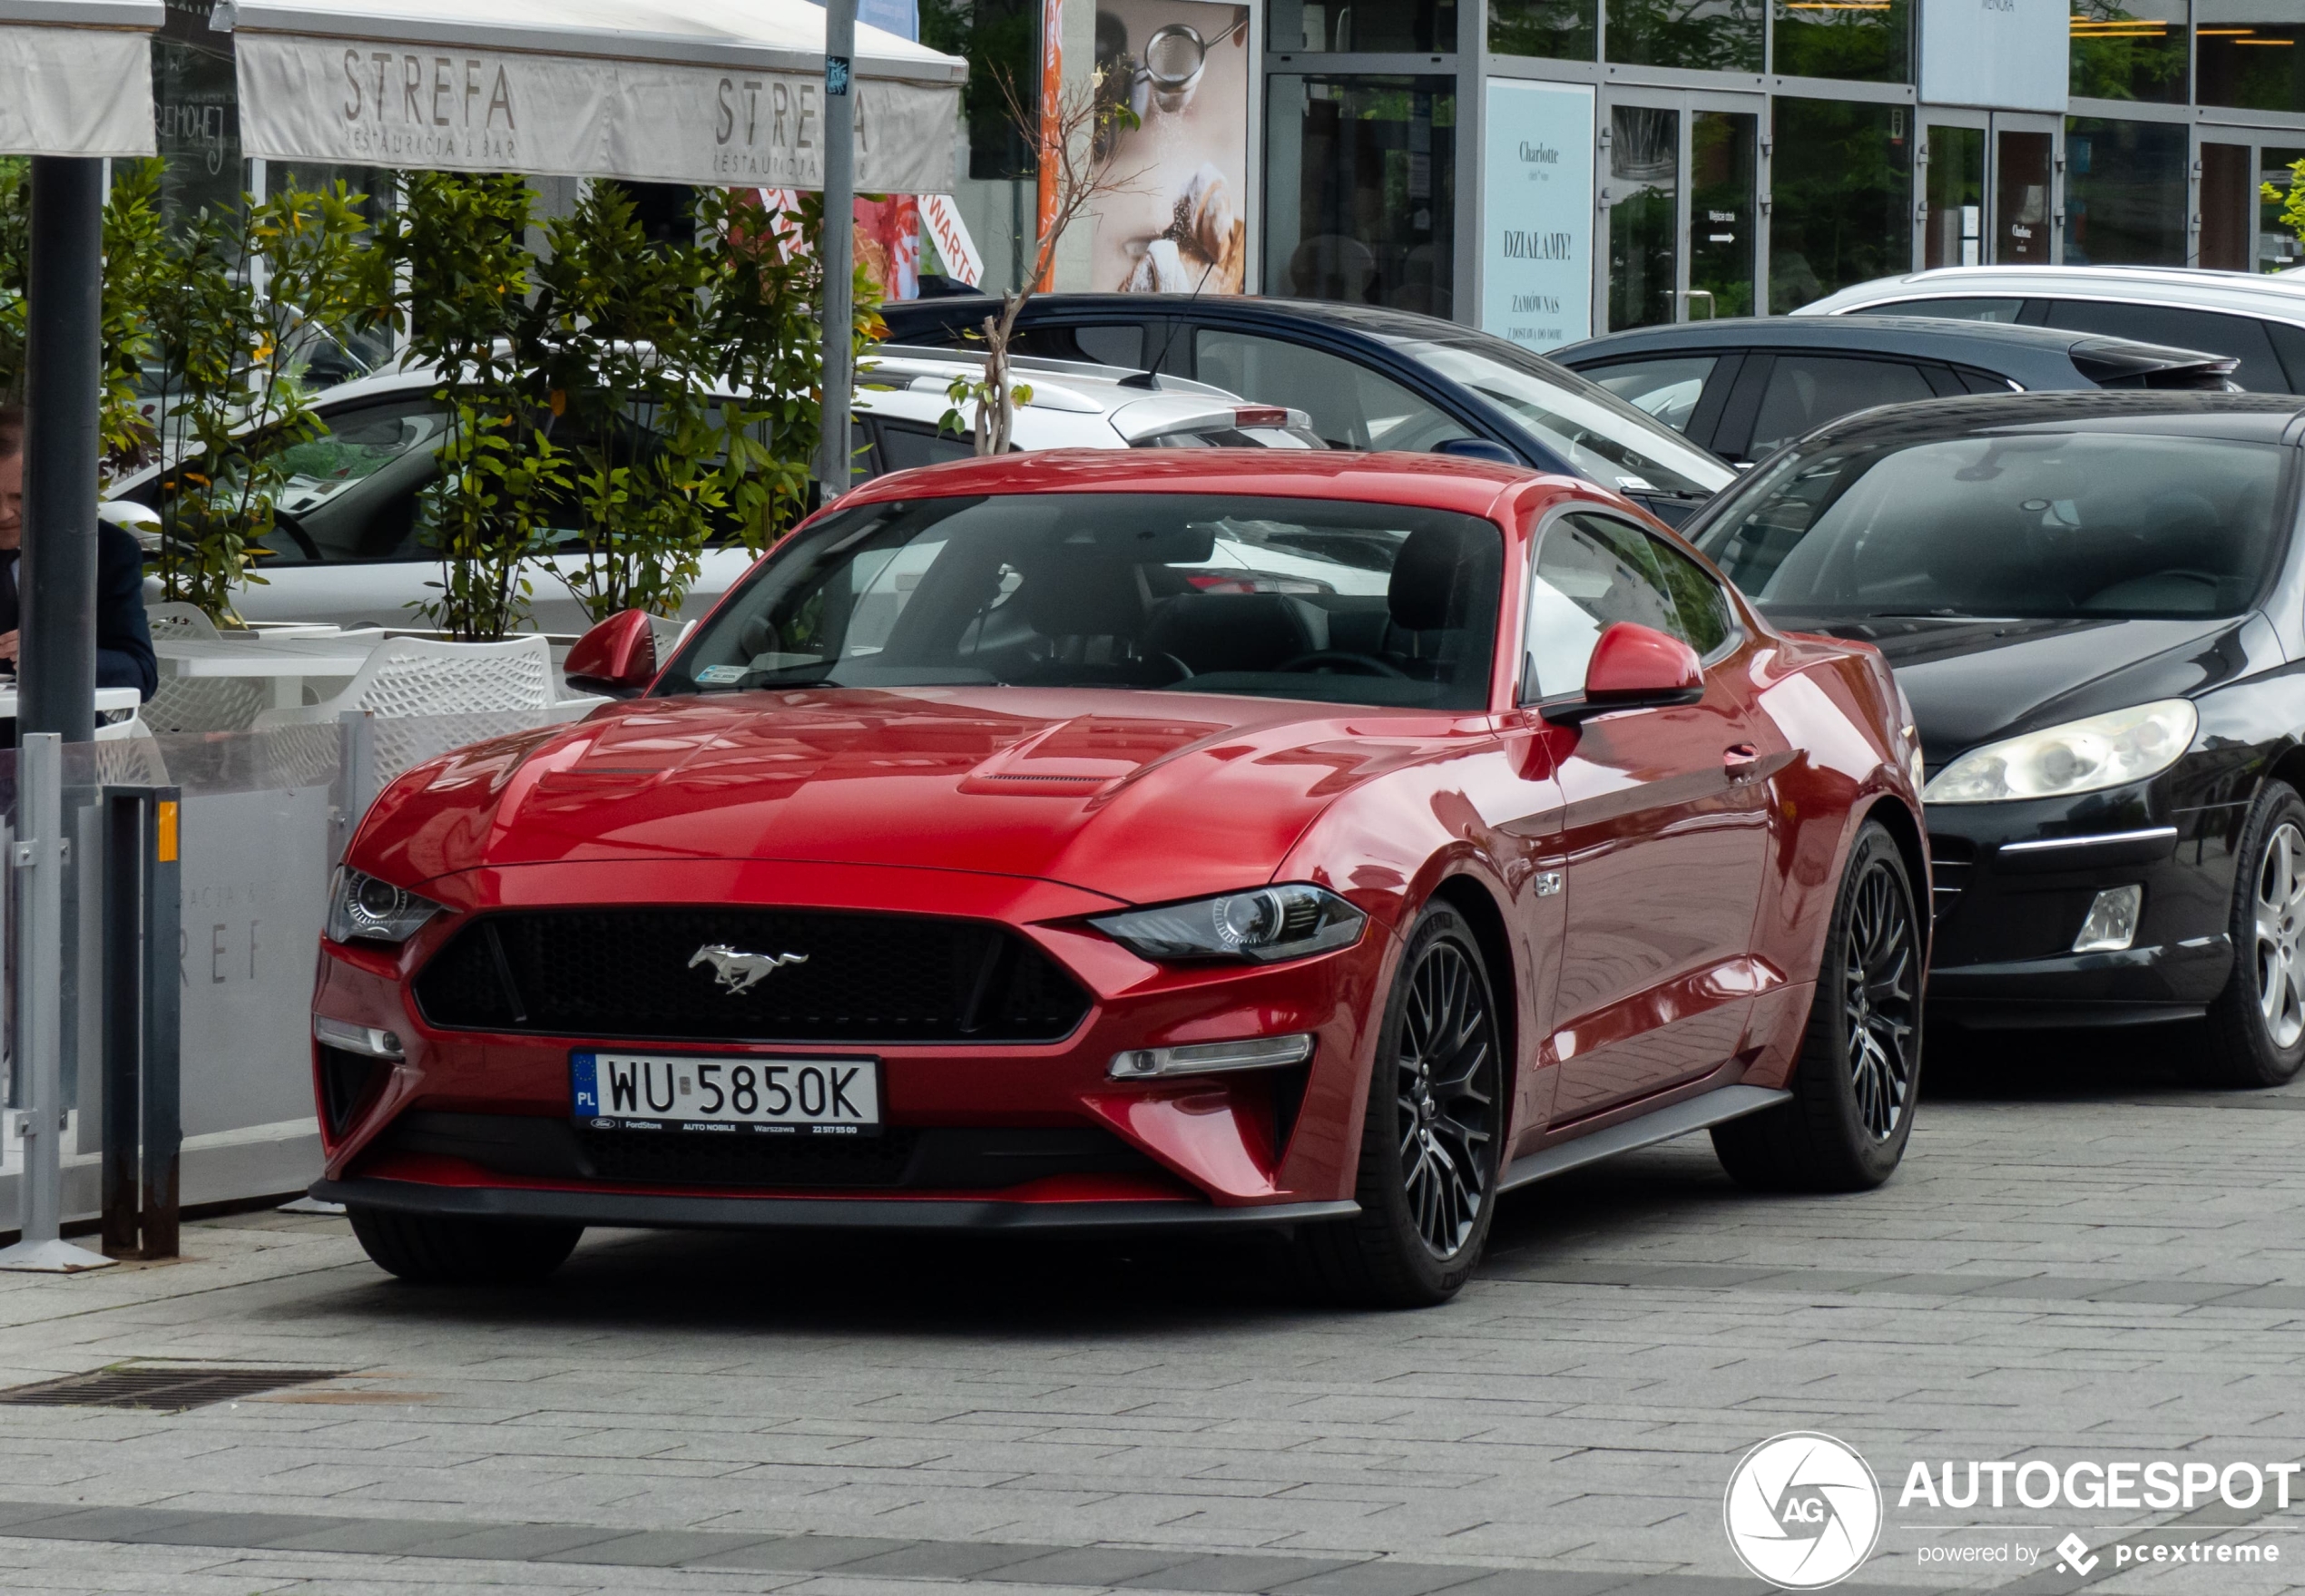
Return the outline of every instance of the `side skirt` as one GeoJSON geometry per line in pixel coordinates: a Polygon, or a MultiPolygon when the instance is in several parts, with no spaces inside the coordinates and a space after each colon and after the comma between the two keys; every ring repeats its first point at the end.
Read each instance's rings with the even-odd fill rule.
{"type": "Polygon", "coordinates": [[[1790,1101],[1790,1092],[1732,1083],[1515,1160],[1499,1180],[1499,1190],[1508,1190],[1620,1154],[1676,1138],[1790,1101]]]}

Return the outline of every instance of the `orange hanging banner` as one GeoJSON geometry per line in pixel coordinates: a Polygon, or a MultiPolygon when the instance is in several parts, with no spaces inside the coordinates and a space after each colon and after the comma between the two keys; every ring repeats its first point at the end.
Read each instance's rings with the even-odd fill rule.
{"type": "MultiPolygon", "coordinates": [[[[1040,131],[1037,144],[1037,205],[1036,246],[1047,238],[1056,216],[1058,150],[1061,134],[1063,73],[1062,20],[1063,0],[1043,0],[1042,44],[1040,69],[1040,131]]],[[[1039,291],[1054,291],[1054,256],[1050,256],[1035,286],[1039,291]]]]}

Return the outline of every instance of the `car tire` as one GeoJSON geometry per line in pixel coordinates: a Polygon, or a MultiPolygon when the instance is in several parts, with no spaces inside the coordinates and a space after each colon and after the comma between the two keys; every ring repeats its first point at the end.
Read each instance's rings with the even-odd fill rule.
{"type": "Polygon", "coordinates": [[[352,1229],[372,1261],[396,1277],[412,1283],[466,1286],[532,1284],[550,1275],[566,1259],[584,1232],[581,1225],[412,1215],[355,1206],[348,1211],[352,1229]]]}
{"type": "Polygon", "coordinates": [[[1506,1100],[1501,1017],[1481,951],[1466,919],[1445,904],[1425,907],[1410,929],[1382,1019],[1360,1141],[1355,1196],[1362,1211],[1353,1219],[1308,1229],[1299,1240],[1309,1275],[1324,1295],[1358,1306],[1405,1308],[1444,1304],[1462,1288],[1481,1256],[1493,1219],[1506,1100]],[[1448,1037],[1446,1063],[1435,1041],[1448,1037]]]}
{"type": "Polygon", "coordinates": [[[1885,826],[1868,820],[1852,847],[1829,925],[1802,1047],[1788,1083],[1791,1100],[1712,1129],[1716,1154],[1731,1176],[1747,1187],[1773,1190],[1854,1191],[1877,1188],[1895,1171],[1909,1138],[1921,1065],[1923,948],[1916,896],[1902,855],[1885,826]]]}
{"type": "Polygon", "coordinates": [[[2288,1083],[2305,1065],[2305,800],[2285,781],[2267,781],[2242,830],[2231,916],[2235,966],[2225,988],[2209,1008],[2207,1045],[2195,1055],[2194,1076],[2204,1083],[2231,1088],[2267,1088],[2288,1083]]]}

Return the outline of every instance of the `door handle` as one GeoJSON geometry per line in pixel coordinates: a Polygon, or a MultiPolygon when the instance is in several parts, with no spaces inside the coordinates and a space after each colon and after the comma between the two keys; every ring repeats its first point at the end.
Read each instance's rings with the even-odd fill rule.
{"type": "Polygon", "coordinates": [[[1756,774],[1760,758],[1758,750],[1752,744],[1738,744],[1724,749],[1723,765],[1729,780],[1733,784],[1748,781],[1756,774]]]}

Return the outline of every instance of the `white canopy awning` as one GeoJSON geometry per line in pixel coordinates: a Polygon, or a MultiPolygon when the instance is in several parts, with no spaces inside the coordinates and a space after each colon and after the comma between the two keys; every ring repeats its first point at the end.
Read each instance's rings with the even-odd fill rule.
{"type": "Polygon", "coordinates": [[[163,25],[164,11],[160,0],[0,0],[0,153],[83,157],[148,156],[155,152],[150,34],[163,25]]]}
{"type": "MultiPolygon", "coordinates": [[[[720,186],[821,187],[825,11],[805,0],[218,0],[211,25],[235,34],[242,149],[260,158],[415,168],[608,177],[720,186]]],[[[856,186],[863,191],[947,192],[955,180],[958,95],[967,64],[879,29],[858,25],[853,67],[857,132],[856,186]]]]}

